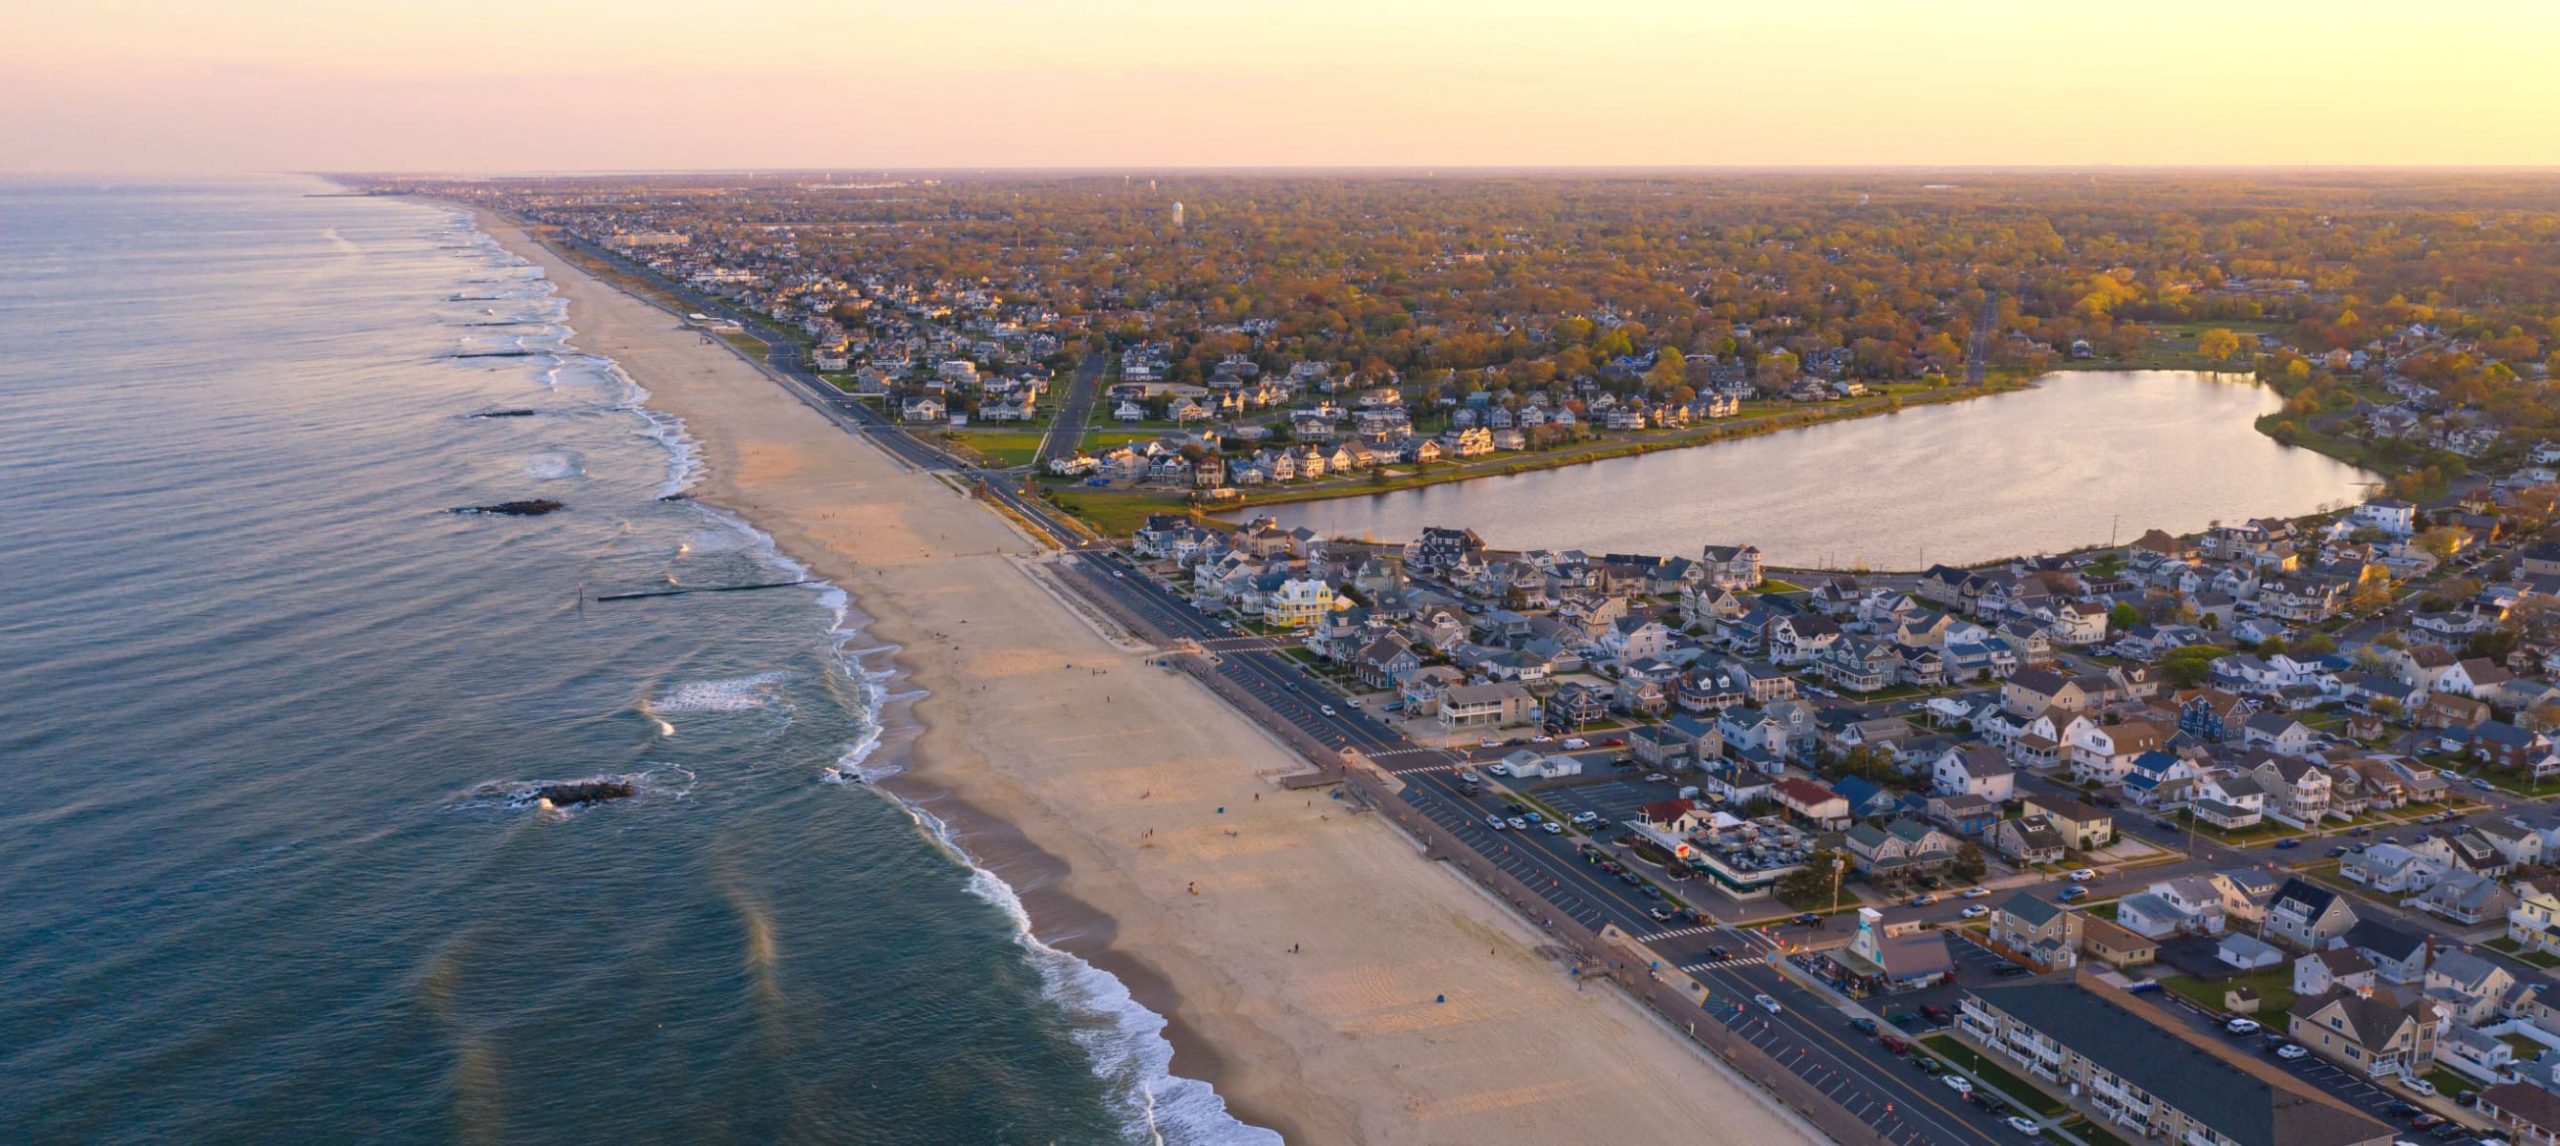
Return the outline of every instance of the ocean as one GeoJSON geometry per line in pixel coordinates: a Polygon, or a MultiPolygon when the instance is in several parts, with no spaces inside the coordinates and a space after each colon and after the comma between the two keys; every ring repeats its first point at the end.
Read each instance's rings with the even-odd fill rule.
{"type": "Polygon", "coordinates": [[[1232,1119],[1208,1086],[1169,1075],[1161,1022],[1107,975],[1031,939],[1012,892],[949,846],[935,822],[863,783],[894,681],[842,592],[825,585],[603,601],[621,593],[794,581],[804,576],[750,527],[683,498],[693,463],[684,431],[609,361],[580,353],[548,283],[449,209],[280,178],[186,183],[0,181],[0,954],[0,1142],[1193,1142],[1269,1140],[1232,1119]],[[536,788],[579,779],[629,782],[630,799],[555,808],[536,788]],[[540,517],[451,512],[535,498],[564,506],[540,517]]]}

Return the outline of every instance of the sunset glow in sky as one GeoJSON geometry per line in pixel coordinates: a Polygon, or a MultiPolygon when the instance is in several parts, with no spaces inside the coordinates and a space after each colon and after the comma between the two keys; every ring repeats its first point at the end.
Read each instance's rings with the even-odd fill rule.
{"type": "Polygon", "coordinates": [[[768,0],[680,4],[635,0],[89,0],[13,7],[0,47],[0,170],[131,172],[288,169],[493,171],[790,167],[1376,165],[2559,164],[2560,3],[2451,0],[2420,6],[2341,0],[2136,1],[2099,5],[2004,0],[1522,3],[1509,0],[930,0],[893,4],[768,0]]]}

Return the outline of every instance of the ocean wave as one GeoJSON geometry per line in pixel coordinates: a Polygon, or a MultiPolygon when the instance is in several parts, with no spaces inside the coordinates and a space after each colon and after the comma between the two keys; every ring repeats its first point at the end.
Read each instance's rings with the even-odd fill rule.
{"type": "Polygon", "coordinates": [[[783,670],[732,678],[685,682],[644,704],[643,711],[660,714],[739,712],[787,706],[788,701],[781,686],[794,675],[783,670]]]}
{"type": "Polygon", "coordinates": [[[1075,955],[1045,943],[1034,933],[1028,912],[1012,887],[970,858],[941,819],[911,806],[906,808],[948,851],[970,866],[969,892],[1005,912],[1014,922],[1014,938],[1041,977],[1044,995],[1068,1013],[1075,1027],[1074,1038],[1089,1056],[1095,1075],[1103,1081],[1130,1140],[1161,1146],[1276,1146],[1283,1141],[1278,1133],[1237,1120],[1210,1084],[1172,1073],[1173,1046],[1163,1035],[1168,1020],[1134,999],[1124,982],[1075,955]]]}

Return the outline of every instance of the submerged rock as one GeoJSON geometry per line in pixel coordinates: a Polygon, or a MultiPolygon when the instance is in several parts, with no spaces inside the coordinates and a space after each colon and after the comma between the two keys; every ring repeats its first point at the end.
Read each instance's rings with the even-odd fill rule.
{"type": "Polygon", "coordinates": [[[456,507],[451,512],[465,514],[490,514],[512,516],[538,516],[554,512],[565,508],[564,503],[549,499],[530,499],[509,501],[479,506],[456,507]]]}
{"type": "Polygon", "coordinates": [[[565,806],[629,798],[635,794],[635,784],[625,780],[589,780],[548,783],[539,786],[530,794],[534,799],[548,802],[555,806],[565,806]]]}

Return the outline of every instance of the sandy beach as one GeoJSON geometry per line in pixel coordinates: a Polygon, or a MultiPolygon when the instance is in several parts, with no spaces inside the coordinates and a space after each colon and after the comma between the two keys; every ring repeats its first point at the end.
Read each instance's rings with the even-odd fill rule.
{"type": "Polygon", "coordinates": [[[1541,937],[1375,816],[1351,816],[1325,795],[1284,793],[1273,780],[1304,765],[1188,678],[1149,667],[1034,580],[1040,550],[997,515],[837,428],[726,347],[680,327],[674,316],[592,278],[486,214],[480,224],[511,250],[544,266],[567,299],[578,348],[614,358],[701,442],[704,475],[695,496],[745,516],[816,573],[848,589],[877,641],[898,646],[899,688],[927,693],[911,707],[913,733],[883,746],[909,769],[892,787],[954,825],[961,845],[1022,893],[1040,936],[1118,975],[1143,1002],[1171,1019],[1176,1073],[1211,1081],[1238,1116],[1302,1142],[1816,1141],[1816,1136],[1611,989],[1578,986],[1540,949],[1541,937]]]}

